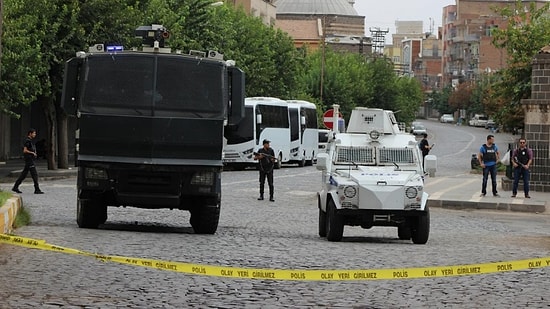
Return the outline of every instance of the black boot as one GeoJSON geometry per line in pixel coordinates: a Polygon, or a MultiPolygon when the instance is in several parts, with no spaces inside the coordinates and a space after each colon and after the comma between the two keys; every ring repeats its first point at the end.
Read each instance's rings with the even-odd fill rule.
{"type": "Polygon", "coordinates": [[[260,200],[264,200],[264,198],[263,194],[260,194],[259,198],[257,199],[260,200]]]}
{"type": "Polygon", "coordinates": [[[274,202],[275,201],[273,196],[271,195],[269,199],[269,201],[274,202]]]}

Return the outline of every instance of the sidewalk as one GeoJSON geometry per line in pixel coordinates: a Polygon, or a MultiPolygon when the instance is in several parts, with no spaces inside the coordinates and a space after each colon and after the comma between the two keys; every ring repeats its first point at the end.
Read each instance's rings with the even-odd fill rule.
{"type": "MultiPolygon", "coordinates": [[[[425,191],[429,193],[428,207],[440,207],[454,209],[478,209],[536,213],[543,213],[550,214],[550,210],[547,210],[547,201],[550,201],[550,193],[546,192],[530,192],[531,199],[524,198],[522,190],[520,189],[516,198],[511,198],[511,192],[501,190],[501,180],[503,176],[498,175],[498,184],[500,197],[493,197],[491,193],[491,185],[487,184],[489,193],[486,197],[480,197],[482,175],[474,174],[463,174],[458,176],[446,177],[426,177],[425,184],[425,191]]],[[[8,191],[24,166],[23,160],[11,160],[7,162],[0,162],[0,183],[3,190],[8,191]]],[[[70,169],[47,170],[47,161],[43,160],[36,160],[37,168],[40,179],[51,179],[72,177],[76,177],[77,173],[77,168],[72,165],[70,169]]],[[[25,181],[30,181],[30,174],[27,180],[25,181]]]]}
{"type": "Polygon", "coordinates": [[[498,192],[501,197],[494,197],[491,192],[492,188],[490,182],[487,188],[488,194],[484,197],[480,197],[481,189],[482,175],[474,174],[464,174],[459,176],[449,177],[427,177],[425,181],[425,191],[430,194],[428,205],[431,207],[439,207],[455,209],[480,209],[521,212],[542,213],[550,214],[546,207],[547,201],[550,201],[550,193],[546,192],[530,192],[531,198],[525,198],[521,187],[516,198],[511,198],[511,191],[502,191],[501,186],[502,178],[507,176],[498,176],[497,180],[498,192]]]}

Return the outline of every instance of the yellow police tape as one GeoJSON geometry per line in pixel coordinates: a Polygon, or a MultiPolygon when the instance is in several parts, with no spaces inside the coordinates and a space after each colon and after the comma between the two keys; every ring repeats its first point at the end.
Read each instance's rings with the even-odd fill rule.
{"type": "Polygon", "coordinates": [[[460,276],[512,271],[550,267],[550,257],[501,262],[448,266],[388,269],[328,270],[308,270],[296,269],[290,270],[246,268],[215,266],[130,257],[95,254],[75,249],[52,245],[43,240],[0,234],[0,242],[24,247],[71,254],[82,255],[95,258],[105,262],[113,262],[189,274],[233,278],[271,280],[327,281],[342,281],[404,279],[460,276]]]}

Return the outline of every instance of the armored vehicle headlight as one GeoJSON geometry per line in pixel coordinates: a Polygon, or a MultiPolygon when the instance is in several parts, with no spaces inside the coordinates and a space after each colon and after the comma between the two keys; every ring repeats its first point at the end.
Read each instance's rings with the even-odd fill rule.
{"type": "Polygon", "coordinates": [[[418,193],[418,191],[416,187],[407,187],[405,190],[405,194],[407,198],[411,199],[417,197],[418,193]]]}
{"type": "Polygon", "coordinates": [[[344,196],[347,198],[351,198],[355,197],[357,193],[357,189],[353,186],[345,186],[343,190],[344,196]]]}

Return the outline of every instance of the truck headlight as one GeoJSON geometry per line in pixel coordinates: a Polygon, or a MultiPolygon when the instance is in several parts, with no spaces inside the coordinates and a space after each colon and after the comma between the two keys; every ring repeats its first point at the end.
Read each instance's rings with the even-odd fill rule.
{"type": "Polygon", "coordinates": [[[346,198],[351,198],[355,197],[357,193],[357,189],[353,186],[345,186],[343,189],[343,193],[346,198]]]}
{"type": "Polygon", "coordinates": [[[107,171],[105,169],[95,168],[85,168],[85,178],[88,179],[108,179],[107,171]]]}
{"type": "Polygon", "coordinates": [[[191,185],[206,185],[210,186],[213,185],[214,181],[214,173],[212,172],[199,172],[194,174],[191,180],[191,185]]]}

